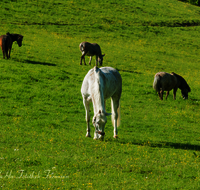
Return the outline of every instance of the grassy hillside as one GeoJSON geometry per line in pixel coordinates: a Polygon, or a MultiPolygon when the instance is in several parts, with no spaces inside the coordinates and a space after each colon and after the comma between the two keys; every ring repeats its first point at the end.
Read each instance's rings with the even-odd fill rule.
{"type": "MultiPolygon", "coordinates": [[[[10,60],[5,60],[0,52],[0,85],[0,122],[1,128],[0,139],[0,177],[2,189],[167,189],[200,189],[199,159],[200,154],[199,103],[200,99],[199,58],[200,7],[173,0],[162,1],[150,0],[97,1],[31,0],[3,0],[0,9],[1,22],[0,27],[1,35],[7,32],[23,34],[24,38],[23,44],[20,48],[14,42],[10,60]],[[95,59],[92,60],[92,66],[79,66],[81,54],[78,47],[81,41],[97,42],[105,55],[103,66],[111,66],[118,69],[122,76],[123,84],[123,89],[121,101],[121,125],[119,129],[119,139],[113,139],[113,128],[109,119],[105,129],[106,135],[104,141],[97,141],[85,137],[86,131],[85,112],[80,91],[83,79],[86,74],[95,64],[95,59]],[[175,72],[183,76],[191,87],[191,92],[187,101],[182,100],[180,89],[177,93],[177,100],[173,100],[172,91],[167,100],[160,101],[152,86],[154,76],[158,71],[175,72]]],[[[110,101],[107,101],[108,113],[110,109],[110,101]]],[[[90,59],[86,58],[87,64],[90,59]]],[[[92,137],[94,131],[92,127],[92,137]]]]}

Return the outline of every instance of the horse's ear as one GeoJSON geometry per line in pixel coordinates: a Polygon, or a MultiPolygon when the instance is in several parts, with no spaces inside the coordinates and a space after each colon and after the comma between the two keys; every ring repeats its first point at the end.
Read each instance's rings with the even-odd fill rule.
{"type": "Polygon", "coordinates": [[[104,54],[101,56],[104,57],[106,55],[104,54]]]}

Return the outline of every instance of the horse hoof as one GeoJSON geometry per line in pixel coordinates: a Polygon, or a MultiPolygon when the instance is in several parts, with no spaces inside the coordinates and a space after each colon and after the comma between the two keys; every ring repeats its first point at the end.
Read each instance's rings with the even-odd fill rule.
{"type": "Polygon", "coordinates": [[[86,137],[91,137],[91,135],[90,134],[86,134],[86,137]]]}
{"type": "Polygon", "coordinates": [[[115,135],[114,138],[118,138],[118,135],[115,135]]]}

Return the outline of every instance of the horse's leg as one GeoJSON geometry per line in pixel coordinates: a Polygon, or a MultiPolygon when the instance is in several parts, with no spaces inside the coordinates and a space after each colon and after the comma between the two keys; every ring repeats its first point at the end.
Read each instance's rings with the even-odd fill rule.
{"type": "Polygon", "coordinates": [[[92,57],[93,56],[90,56],[89,65],[91,65],[92,57]]]}
{"type": "Polygon", "coordinates": [[[90,115],[89,110],[90,108],[89,103],[91,102],[87,101],[87,98],[83,96],[83,103],[85,108],[86,114],[87,129],[86,137],[91,137],[90,132],[90,115]]]}
{"type": "Polygon", "coordinates": [[[8,51],[8,58],[10,58],[11,48],[9,48],[8,51]]]}
{"type": "Polygon", "coordinates": [[[2,50],[3,55],[3,59],[5,59],[5,52],[6,51],[2,50]]]}
{"type": "Polygon", "coordinates": [[[8,58],[10,58],[11,49],[12,48],[8,49],[8,58]]]}
{"type": "Polygon", "coordinates": [[[164,91],[162,89],[160,92],[160,99],[163,100],[163,95],[164,91]]]}
{"type": "Polygon", "coordinates": [[[7,59],[9,59],[9,51],[5,50],[7,51],[5,51],[7,59]]]}
{"type": "Polygon", "coordinates": [[[86,65],[85,59],[85,55],[84,58],[84,65],[86,65]]]}
{"type": "Polygon", "coordinates": [[[160,100],[163,100],[163,91],[161,89],[158,93],[160,100]]]}
{"type": "Polygon", "coordinates": [[[158,95],[161,100],[161,98],[160,91],[158,91],[158,95]]]}
{"type": "Polygon", "coordinates": [[[82,64],[82,57],[81,55],[80,64],[81,66],[82,64]]]}
{"type": "Polygon", "coordinates": [[[118,137],[117,134],[118,134],[117,125],[117,121],[119,116],[118,115],[119,101],[119,99],[117,99],[111,98],[111,102],[112,106],[111,104],[112,108],[112,117],[111,115],[112,119],[112,123],[114,128],[114,136],[112,137],[116,138],[118,137]]]}
{"type": "Polygon", "coordinates": [[[173,99],[176,100],[176,96],[177,88],[174,88],[173,91],[173,99]]]}
{"type": "Polygon", "coordinates": [[[80,65],[82,65],[82,60],[84,60],[84,63],[86,66],[85,61],[85,56],[83,55],[81,56],[80,65]]]}
{"type": "Polygon", "coordinates": [[[3,55],[3,59],[5,59],[4,51],[2,45],[0,44],[3,55]]]}
{"type": "Polygon", "coordinates": [[[166,94],[166,100],[169,94],[169,91],[167,91],[166,94]]]}
{"type": "Polygon", "coordinates": [[[82,65],[82,58],[84,61],[85,66],[86,65],[85,60],[85,56],[87,52],[82,52],[81,60],[80,61],[80,65],[82,65]]]}

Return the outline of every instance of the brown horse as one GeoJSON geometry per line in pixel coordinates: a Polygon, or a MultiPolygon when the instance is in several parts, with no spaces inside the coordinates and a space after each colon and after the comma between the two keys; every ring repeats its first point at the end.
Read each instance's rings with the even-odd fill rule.
{"type": "Polygon", "coordinates": [[[176,99],[176,92],[178,88],[182,90],[181,91],[183,99],[188,99],[188,92],[191,92],[191,90],[189,86],[185,80],[184,78],[177,74],[173,72],[171,74],[164,72],[160,72],[156,73],[154,78],[153,87],[158,93],[159,96],[162,101],[163,99],[163,95],[164,91],[167,91],[166,96],[166,100],[169,94],[169,91],[173,89],[173,98],[176,99]]]}
{"type": "Polygon", "coordinates": [[[0,36],[0,44],[2,51],[4,60],[6,55],[7,59],[11,58],[10,57],[11,50],[13,42],[16,41],[17,41],[19,47],[23,46],[22,45],[23,36],[19,34],[11,34],[8,32],[9,33],[5,33],[7,34],[5,35],[0,36]]]}
{"type": "Polygon", "coordinates": [[[80,65],[82,65],[82,59],[84,60],[84,64],[86,65],[85,60],[85,55],[90,56],[89,66],[90,65],[91,65],[92,56],[96,55],[96,66],[98,66],[98,62],[101,67],[103,63],[103,56],[104,58],[105,54],[102,55],[101,49],[99,45],[95,43],[83,42],[81,44],[80,42],[79,48],[82,54],[80,62],[80,65]]]}

